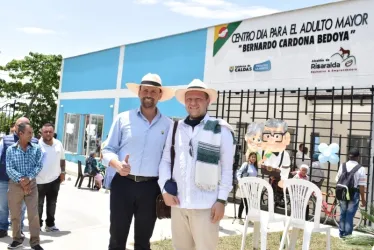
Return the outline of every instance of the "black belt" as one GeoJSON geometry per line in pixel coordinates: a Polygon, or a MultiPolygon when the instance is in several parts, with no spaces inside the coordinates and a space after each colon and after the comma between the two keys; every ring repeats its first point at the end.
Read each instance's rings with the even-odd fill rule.
{"type": "Polygon", "coordinates": [[[143,182],[155,180],[158,180],[158,177],[153,177],[137,176],[132,175],[128,174],[130,175],[124,176],[136,182],[143,182]]]}

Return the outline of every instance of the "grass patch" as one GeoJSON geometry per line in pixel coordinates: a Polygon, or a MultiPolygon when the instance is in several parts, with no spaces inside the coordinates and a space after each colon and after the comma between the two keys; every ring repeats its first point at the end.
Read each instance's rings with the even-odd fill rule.
{"type": "MultiPolygon", "coordinates": [[[[242,236],[240,235],[233,236],[220,237],[219,241],[219,245],[217,250],[236,250],[240,249],[242,236]]],[[[331,237],[331,249],[348,250],[371,250],[371,247],[352,246],[345,244],[340,238],[331,237]]],[[[317,233],[313,233],[311,242],[310,249],[315,250],[326,250],[326,235],[317,233]]],[[[267,243],[268,249],[273,250],[278,249],[280,242],[282,233],[280,232],[268,234],[267,243]]],[[[171,240],[163,240],[156,242],[152,243],[151,250],[174,250],[172,246],[171,240]]],[[[252,241],[253,234],[248,234],[246,238],[246,250],[253,250],[252,241]]],[[[302,233],[300,233],[297,243],[296,249],[301,249],[302,245],[302,233]]]]}

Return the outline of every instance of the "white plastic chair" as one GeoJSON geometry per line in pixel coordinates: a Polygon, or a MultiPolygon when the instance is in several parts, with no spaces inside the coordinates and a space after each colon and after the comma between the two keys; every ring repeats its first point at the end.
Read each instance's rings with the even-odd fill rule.
{"type": "Polygon", "coordinates": [[[283,216],[279,217],[274,217],[274,197],[273,190],[270,184],[266,181],[260,178],[254,177],[244,177],[239,180],[239,187],[242,194],[242,197],[247,199],[248,211],[245,222],[241,246],[241,250],[245,250],[245,242],[249,220],[254,221],[253,245],[253,249],[258,249],[259,242],[260,236],[260,227],[261,229],[261,250],[267,250],[267,242],[268,224],[276,222],[285,222],[285,218],[283,216]],[[261,211],[261,195],[264,188],[267,190],[268,196],[268,211],[261,211]]]}
{"type": "MultiPolygon", "coordinates": [[[[322,202],[322,194],[320,189],[313,183],[309,181],[297,179],[290,179],[284,181],[283,185],[284,195],[286,198],[286,192],[288,189],[291,206],[291,215],[287,219],[286,225],[284,230],[279,250],[283,250],[289,228],[292,227],[292,232],[289,243],[289,249],[294,250],[296,245],[297,237],[300,229],[304,229],[302,250],[308,250],[310,245],[311,235],[314,232],[325,232],[327,237],[326,245],[326,249],[330,250],[330,226],[322,225],[320,223],[320,218],[322,202]],[[314,214],[314,222],[309,222],[305,220],[307,206],[312,193],[316,198],[316,204],[314,214]]],[[[287,216],[287,207],[286,205],[285,212],[287,216]]]]}

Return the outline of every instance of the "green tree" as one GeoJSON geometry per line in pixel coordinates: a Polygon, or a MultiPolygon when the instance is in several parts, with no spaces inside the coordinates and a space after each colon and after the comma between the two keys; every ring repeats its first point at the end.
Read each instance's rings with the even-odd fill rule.
{"type": "Polygon", "coordinates": [[[0,70],[6,71],[8,73],[11,80],[7,82],[3,80],[0,80],[0,97],[12,102],[16,99],[16,118],[23,115],[29,118],[35,130],[38,130],[45,122],[53,122],[55,119],[56,109],[56,105],[55,101],[57,101],[60,76],[59,76],[62,60],[62,55],[45,55],[43,54],[30,52],[29,55],[20,60],[13,60],[4,66],[0,66],[0,70]]]}

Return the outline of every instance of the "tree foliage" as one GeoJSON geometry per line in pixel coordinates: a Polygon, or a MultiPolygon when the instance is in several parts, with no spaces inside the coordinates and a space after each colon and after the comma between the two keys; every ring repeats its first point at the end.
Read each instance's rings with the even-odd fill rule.
{"type": "Polygon", "coordinates": [[[59,74],[62,61],[62,55],[45,55],[43,54],[30,52],[29,55],[20,60],[13,60],[4,66],[0,66],[0,70],[6,71],[9,75],[10,81],[5,81],[0,79],[0,97],[5,99],[10,102],[16,101],[15,110],[15,118],[21,116],[25,116],[29,118],[35,130],[39,129],[45,122],[54,122],[56,111],[56,102],[58,95],[59,82],[60,78],[59,74]]]}

